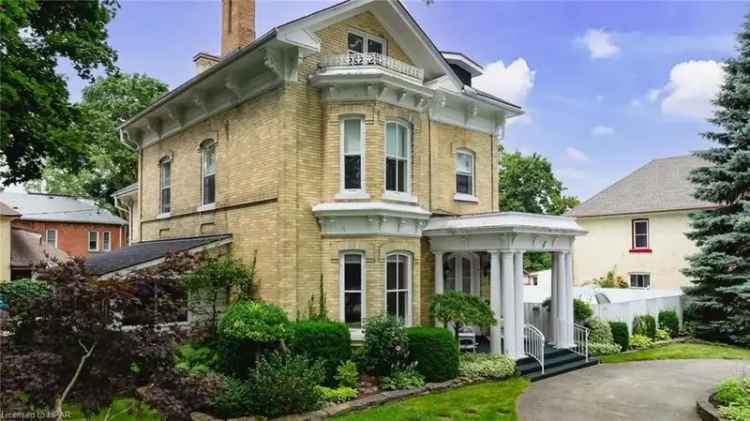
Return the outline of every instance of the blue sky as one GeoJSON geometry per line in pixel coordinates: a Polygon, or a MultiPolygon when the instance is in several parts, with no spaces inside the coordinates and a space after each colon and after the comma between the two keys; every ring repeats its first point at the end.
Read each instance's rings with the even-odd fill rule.
{"type": "MultiPolygon", "coordinates": [[[[486,66],[487,73],[477,85],[523,105],[529,114],[510,124],[503,142],[507,149],[527,153],[536,152],[548,157],[570,192],[585,199],[651,159],[686,153],[709,145],[698,134],[710,127],[703,118],[711,110],[707,99],[714,95],[721,79],[720,61],[735,54],[734,37],[750,4],[737,2],[717,3],[662,2],[658,3],[622,2],[478,2],[437,0],[430,6],[415,0],[405,4],[440,49],[463,52],[486,66]]],[[[122,7],[109,26],[110,42],[119,53],[119,66],[123,71],[144,73],[167,82],[172,89],[195,74],[191,56],[200,51],[219,52],[220,1],[121,1],[122,7]]],[[[257,25],[259,35],[277,25],[323,7],[331,2],[258,0],[257,25]]],[[[74,77],[67,65],[60,70],[68,75],[72,99],[78,100],[83,83],[74,77]]]]}

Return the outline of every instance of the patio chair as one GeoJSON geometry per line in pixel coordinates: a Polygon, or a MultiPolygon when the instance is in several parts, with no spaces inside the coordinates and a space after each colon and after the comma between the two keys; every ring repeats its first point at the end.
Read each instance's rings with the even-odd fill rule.
{"type": "Polygon", "coordinates": [[[468,327],[464,327],[459,329],[458,333],[459,345],[459,350],[469,350],[473,352],[476,352],[478,345],[476,334],[472,328],[468,327]]]}

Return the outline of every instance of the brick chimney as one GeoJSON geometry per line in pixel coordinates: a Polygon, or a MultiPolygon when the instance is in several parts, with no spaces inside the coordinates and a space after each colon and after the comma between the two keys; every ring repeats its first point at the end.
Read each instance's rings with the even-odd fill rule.
{"type": "Polygon", "coordinates": [[[221,56],[225,56],[235,50],[249,44],[255,40],[255,19],[256,7],[255,0],[222,0],[221,51],[221,56]]]}

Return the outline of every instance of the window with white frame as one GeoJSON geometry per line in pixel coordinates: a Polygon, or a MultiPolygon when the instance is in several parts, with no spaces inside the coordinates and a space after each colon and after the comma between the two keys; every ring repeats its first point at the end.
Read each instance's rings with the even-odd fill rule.
{"type": "Polygon", "coordinates": [[[370,53],[385,54],[385,39],[359,31],[350,31],[347,35],[347,47],[349,53],[370,53]]]}
{"type": "Polygon", "coordinates": [[[410,266],[410,255],[403,253],[393,253],[386,256],[386,289],[385,293],[386,309],[387,314],[395,317],[401,320],[406,325],[410,325],[410,285],[411,281],[410,266]]]}
{"type": "Polygon", "coordinates": [[[632,222],[632,249],[649,249],[649,219],[634,219],[632,222]]]}
{"type": "Polygon", "coordinates": [[[409,188],[410,146],[410,130],[406,123],[398,121],[390,121],[386,123],[386,142],[385,177],[385,188],[386,192],[409,193],[409,188]]]}
{"type": "Polygon", "coordinates": [[[459,150],[456,154],[456,193],[474,197],[474,155],[470,152],[466,150],[459,150]]]}
{"type": "Polygon", "coordinates": [[[102,247],[103,251],[108,252],[111,250],[111,232],[107,231],[106,231],[102,233],[102,247]]]}
{"type": "Polygon", "coordinates": [[[48,229],[46,232],[46,242],[48,246],[53,248],[57,248],[57,230],[53,229],[48,229]]]}
{"type": "Polygon", "coordinates": [[[202,185],[201,189],[202,205],[210,205],[215,203],[215,182],[216,160],[216,144],[212,141],[207,141],[201,147],[201,171],[202,185]]]}
{"type": "Polygon", "coordinates": [[[364,164],[363,153],[364,155],[364,122],[362,117],[357,116],[344,118],[341,123],[341,137],[342,141],[341,160],[341,190],[344,192],[359,192],[363,190],[364,164]]]}
{"type": "Polygon", "coordinates": [[[630,288],[650,288],[650,273],[630,273],[630,288]]]}
{"type": "Polygon", "coordinates": [[[171,210],[171,162],[169,159],[165,159],[160,162],[160,214],[168,214],[171,210]]]}
{"type": "Polygon", "coordinates": [[[340,282],[341,300],[340,317],[349,328],[353,330],[361,330],[363,325],[363,320],[365,315],[364,300],[365,281],[364,258],[364,254],[360,252],[347,252],[341,255],[340,282]]]}
{"type": "Polygon", "coordinates": [[[88,251],[97,251],[99,250],[98,239],[98,232],[94,231],[88,233],[88,251]]]}

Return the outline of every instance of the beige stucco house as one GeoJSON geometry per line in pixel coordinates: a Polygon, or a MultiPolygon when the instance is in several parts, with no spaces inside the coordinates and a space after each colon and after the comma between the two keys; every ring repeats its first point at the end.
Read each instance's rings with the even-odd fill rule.
{"type": "Polygon", "coordinates": [[[572,308],[572,246],[575,236],[585,233],[572,218],[498,212],[498,144],[507,120],[522,113],[522,108],[470,86],[472,77],[482,74],[482,67],[461,53],[439,51],[399,1],[348,0],[283,25],[254,40],[254,1],[223,0],[222,57],[200,52],[195,58],[198,74],[121,126],[124,140],[138,149],[138,183],[115,194],[119,206],[128,211],[134,245],[91,264],[103,274],[156,262],[168,242],[206,249],[213,241],[229,247],[233,255],[250,262],[256,252],[260,297],[283,307],[292,316],[305,312],[310,298],[318,294],[321,273],[332,318],[347,322],[354,338],[361,338],[365,319],[386,312],[411,325],[431,323],[428,311],[431,297],[451,289],[484,296],[502,323],[489,332],[492,352],[505,352],[519,359],[530,351],[524,348],[533,332],[523,321],[523,251],[546,251],[555,254],[553,298],[557,327],[550,341],[562,347],[574,347],[572,308]]]}
{"type": "Polygon", "coordinates": [[[654,160],[594,196],[569,212],[589,234],[576,240],[574,248],[574,278],[577,285],[584,284],[604,275],[611,270],[624,277],[632,288],[677,288],[689,285],[689,281],[680,271],[687,266],[685,258],[697,251],[695,244],[684,235],[689,231],[689,213],[716,206],[693,198],[694,187],[688,178],[690,171],[708,164],[695,156],[689,155],[654,160]]]}

